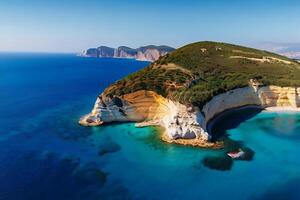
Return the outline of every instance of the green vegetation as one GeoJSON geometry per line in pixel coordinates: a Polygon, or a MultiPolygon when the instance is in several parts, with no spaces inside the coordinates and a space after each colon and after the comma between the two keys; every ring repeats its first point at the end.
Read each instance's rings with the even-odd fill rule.
{"type": "Polygon", "coordinates": [[[115,95],[119,96],[128,93],[143,89],[155,91],[163,96],[168,97],[186,104],[192,104],[201,107],[215,95],[225,92],[232,89],[243,87],[248,85],[250,79],[254,79],[265,85],[290,86],[300,86],[300,64],[295,61],[273,53],[224,43],[210,42],[198,42],[180,48],[161,58],[147,67],[118,81],[104,92],[108,95],[115,95]]]}

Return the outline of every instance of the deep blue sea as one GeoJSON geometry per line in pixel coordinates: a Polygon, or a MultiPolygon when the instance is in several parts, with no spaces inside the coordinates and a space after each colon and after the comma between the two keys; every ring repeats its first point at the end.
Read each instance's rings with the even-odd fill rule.
{"type": "Polygon", "coordinates": [[[250,108],[231,112],[223,116],[216,122],[212,130],[225,144],[225,149],[217,150],[210,150],[166,144],[160,141],[158,128],[135,128],[133,123],[115,124],[98,127],[83,127],[78,125],[78,118],[90,111],[98,94],[111,83],[132,72],[144,67],[149,63],[126,59],[106,59],[84,58],[69,54],[0,53],[0,200],[58,200],[130,199],[207,199],[254,200],[300,199],[300,149],[300,114],[292,113],[269,113],[250,108]],[[242,148],[252,151],[252,157],[247,161],[231,161],[225,152],[242,148]]]}

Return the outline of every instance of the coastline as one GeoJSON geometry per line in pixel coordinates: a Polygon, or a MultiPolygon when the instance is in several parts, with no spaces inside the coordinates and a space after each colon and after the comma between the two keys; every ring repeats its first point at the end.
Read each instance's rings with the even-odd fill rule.
{"type": "Polygon", "coordinates": [[[226,93],[217,95],[202,108],[202,116],[198,109],[192,110],[187,106],[163,97],[152,91],[143,90],[139,90],[135,92],[126,94],[121,97],[106,97],[104,92],[97,100],[91,113],[80,119],[81,125],[100,125],[103,123],[131,121],[136,122],[135,127],[156,126],[160,126],[166,129],[162,134],[162,140],[169,143],[184,145],[196,146],[206,148],[219,148],[223,145],[218,143],[214,137],[213,128],[215,124],[225,115],[229,113],[249,108],[256,109],[255,113],[264,112],[299,112],[298,103],[298,96],[295,96],[295,101],[292,95],[296,95],[293,88],[283,88],[275,86],[270,86],[270,88],[261,87],[259,95],[255,88],[248,87],[236,89],[226,93]],[[288,94],[291,96],[287,99],[283,97],[288,94]],[[121,103],[115,102],[117,98],[121,103]],[[283,98],[279,98],[280,94],[283,98]]]}
{"type": "Polygon", "coordinates": [[[244,106],[233,108],[227,109],[223,111],[222,112],[217,114],[211,119],[207,122],[206,127],[207,132],[211,135],[212,134],[211,132],[214,125],[217,121],[221,119],[221,118],[229,113],[237,111],[251,108],[252,109],[257,109],[262,111],[260,112],[262,112],[266,109],[259,105],[246,105],[244,106]]]}
{"type": "Polygon", "coordinates": [[[135,127],[139,128],[151,126],[153,127],[155,126],[161,128],[158,131],[160,135],[160,139],[164,142],[171,144],[173,144],[185,146],[189,146],[201,148],[220,149],[225,145],[223,143],[218,141],[216,142],[207,142],[206,140],[198,139],[200,138],[188,139],[179,138],[177,139],[170,139],[168,135],[165,128],[158,122],[160,121],[151,120],[150,121],[140,122],[135,123],[135,127]]]}
{"type": "Polygon", "coordinates": [[[210,135],[211,133],[213,125],[214,127],[215,122],[225,115],[231,112],[237,111],[245,109],[261,109],[261,112],[284,112],[289,113],[300,112],[300,107],[284,106],[277,106],[263,107],[259,105],[245,105],[245,106],[229,109],[226,110],[216,115],[210,120],[207,123],[207,131],[210,135]]]}
{"type": "Polygon", "coordinates": [[[198,138],[192,139],[185,139],[181,138],[175,139],[170,139],[165,131],[164,130],[161,134],[161,139],[162,141],[170,144],[174,144],[179,145],[192,147],[203,148],[216,149],[220,149],[224,147],[224,143],[219,141],[213,142],[209,142],[205,140],[202,140],[198,138]]]}
{"type": "MultiPolygon", "coordinates": [[[[207,124],[207,131],[209,134],[213,134],[212,129],[215,123],[221,118],[231,112],[247,109],[257,109],[261,111],[259,112],[300,112],[300,108],[298,108],[290,106],[279,106],[265,107],[265,108],[259,105],[248,105],[244,106],[231,109],[226,110],[218,114],[211,119],[207,124]]],[[[165,131],[165,129],[164,129],[160,131],[160,135],[161,140],[167,143],[172,144],[187,146],[190,146],[202,148],[207,148],[218,149],[223,147],[223,143],[221,142],[208,142],[197,138],[193,139],[170,139],[165,131]]],[[[135,127],[158,126],[163,128],[159,122],[160,121],[154,120],[148,120],[150,121],[139,122],[135,123],[135,127]]]]}
{"type": "Polygon", "coordinates": [[[278,106],[278,107],[274,106],[272,107],[268,107],[264,108],[262,112],[300,112],[300,107],[284,106],[280,106],[282,107],[278,106]]]}

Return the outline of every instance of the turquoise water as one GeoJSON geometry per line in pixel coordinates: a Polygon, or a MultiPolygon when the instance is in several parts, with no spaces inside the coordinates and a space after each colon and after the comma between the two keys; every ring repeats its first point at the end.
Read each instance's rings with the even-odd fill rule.
{"type": "Polygon", "coordinates": [[[300,181],[300,164],[298,152],[300,140],[300,115],[293,113],[267,113],[252,109],[248,109],[232,112],[225,115],[216,122],[212,132],[225,142],[227,148],[220,150],[210,150],[166,144],[160,141],[157,128],[135,128],[133,123],[115,124],[99,127],[81,127],[77,123],[80,116],[89,112],[98,94],[112,82],[147,65],[149,63],[120,59],[104,59],[82,58],[71,55],[47,54],[2,54],[0,56],[0,128],[0,199],[197,199],[300,199],[299,185],[300,181]],[[251,149],[254,153],[253,159],[248,161],[233,161],[226,170],[215,170],[203,164],[206,158],[226,158],[226,152],[239,147],[251,149]]]}

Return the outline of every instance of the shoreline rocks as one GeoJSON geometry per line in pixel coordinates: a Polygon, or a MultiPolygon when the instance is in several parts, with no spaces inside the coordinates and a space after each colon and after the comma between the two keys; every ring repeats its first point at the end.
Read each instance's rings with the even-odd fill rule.
{"type": "Polygon", "coordinates": [[[166,129],[162,135],[162,140],[169,143],[195,146],[209,148],[219,148],[223,145],[210,142],[211,135],[207,131],[207,123],[219,114],[227,110],[250,105],[257,105],[263,108],[270,107],[288,107],[296,108],[300,106],[300,88],[271,86],[260,86],[251,84],[247,87],[239,88],[217,95],[204,105],[201,111],[195,107],[191,108],[187,106],[163,97],[152,91],[141,90],[118,97],[108,97],[103,94],[99,96],[91,113],[81,118],[79,123],[86,126],[96,126],[104,123],[117,122],[127,122],[125,121],[137,122],[136,127],[159,125],[166,129]]]}

